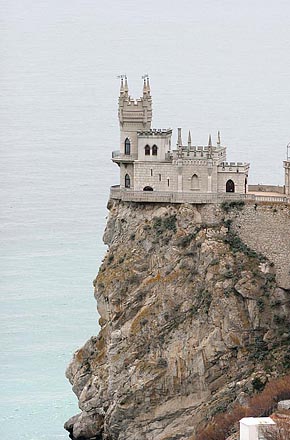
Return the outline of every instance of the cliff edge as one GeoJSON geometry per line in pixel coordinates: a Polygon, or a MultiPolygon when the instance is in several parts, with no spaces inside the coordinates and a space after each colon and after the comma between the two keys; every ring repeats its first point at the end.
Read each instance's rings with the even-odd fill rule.
{"type": "Polygon", "coordinates": [[[73,439],[120,440],[191,440],[212,416],[231,407],[236,402],[243,402],[255,389],[255,382],[265,383],[269,377],[283,374],[290,366],[290,214],[289,205],[278,205],[231,202],[220,205],[191,205],[141,204],[109,201],[110,214],[104,236],[108,251],[94,283],[101,328],[99,335],[90,339],[74,356],[67,370],[67,376],[79,401],[80,413],[66,422],[65,426],[73,439]]]}

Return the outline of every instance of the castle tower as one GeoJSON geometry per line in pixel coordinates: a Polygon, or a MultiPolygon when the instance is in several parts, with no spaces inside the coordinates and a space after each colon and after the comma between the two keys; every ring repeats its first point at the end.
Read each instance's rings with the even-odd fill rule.
{"type": "Polygon", "coordinates": [[[124,159],[137,159],[137,132],[139,131],[150,130],[152,118],[152,100],[150,90],[149,78],[146,74],[143,78],[143,96],[136,100],[130,97],[128,87],[127,76],[122,76],[121,80],[119,100],[119,107],[118,112],[120,128],[120,150],[121,156],[124,155],[124,159]]]}

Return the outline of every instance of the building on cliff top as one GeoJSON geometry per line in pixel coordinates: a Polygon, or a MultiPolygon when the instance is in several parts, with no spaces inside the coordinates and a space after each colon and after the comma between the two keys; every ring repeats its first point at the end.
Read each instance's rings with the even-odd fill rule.
{"type": "MultiPolygon", "coordinates": [[[[120,185],[112,187],[110,197],[130,201],[170,202],[175,203],[187,202],[192,203],[213,203],[229,199],[255,198],[255,195],[248,194],[248,183],[249,163],[237,162],[227,162],[227,148],[222,145],[219,131],[215,145],[210,134],[207,145],[203,146],[193,145],[189,131],[186,145],[182,140],[181,128],[178,128],[177,146],[173,147],[171,142],[172,134],[172,129],[152,129],[152,101],[149,78],[146,74],[143,78],[143,95],[135,101],[129,94],[127,76],[121,76],[118,114],[120,127],[120,150],[112,152],[112,159],[120,168],[120,185]]],[[[284,162],[286,195],[290,195],[290,157],[284,162]]],[[[280,193],[280,199],[276,201],[284,201],[280,193]]]]}

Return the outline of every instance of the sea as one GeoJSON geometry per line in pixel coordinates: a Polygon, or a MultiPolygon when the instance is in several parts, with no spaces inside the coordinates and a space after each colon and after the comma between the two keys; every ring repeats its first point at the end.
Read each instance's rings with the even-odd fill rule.
{"type": "Polygon", "coordinates": [[[120,74],[127,74],[131,96],[138,98],[142,92],[142,75],[149,74],[153,99],[153,126],[157,128],[173,128],[176,143],[177,127],[182,127],[184,141],[190,128],[193,144],[206,145],[209,133],[215,141],[217,130],[221,132],[222,143],[228,147],[228,160],[251,162],[249,183],[284,185],[283,161],[290,138],[290,0],[178,0],[133,0],[0,0],[0,102],[1,192],[0,401],[0,440],[56,440],[69,439],[62,423],[79,411],[77,401],[65,376],[65,370],[76,349],[99,330],[98,317],[92,284],[106,251],[102,238],[108,213],[107,204],[110,185],[118,184],[118,166],[111,163],[111,151],[119,149],[119,131],[117,113],[120,74]]]}

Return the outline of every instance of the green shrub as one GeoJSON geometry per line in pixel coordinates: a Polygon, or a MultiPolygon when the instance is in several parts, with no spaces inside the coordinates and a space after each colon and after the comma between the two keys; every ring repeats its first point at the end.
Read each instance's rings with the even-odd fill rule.
{"type": "Polygon", "coordinates": [[[258,392],[262,391],[265,387],[265,383],[262,382],[261,379],[257,377],[252,380],[252,385],[254,390],[258,392]]]}
{"type": "Polygon", "coordinates": [[[245,204],[246,203],[242,200],[238,200],[234,201],[225,201],[221,203],[221,206],[222,210],[228,213],[229,211],[233,209],[242,210],[245,204]]]}
{"type": "Polygon", "coordinates": [[[263,311],[265,307],[264,300],[261,298],[260,297],[257,301],[257,304],[260,312],[261,312],[263,311]]]}
{"type": "Polygon", "coordinates": [[[172,215],[164,218],[159,217],[155,217],[153,220],[153,227],[158,235],[160,235],[167,230],[171,231],[176,232],[177,228],[176,227],[176,215],[172,215]]]}

